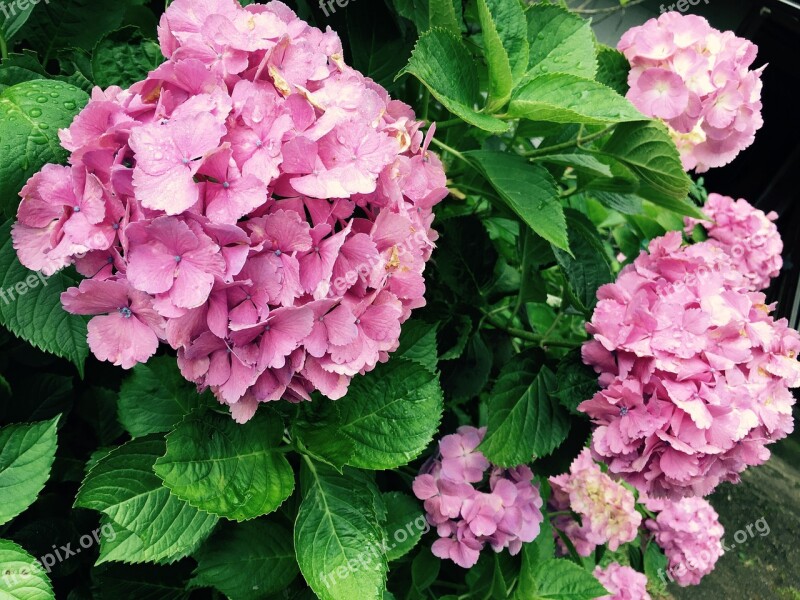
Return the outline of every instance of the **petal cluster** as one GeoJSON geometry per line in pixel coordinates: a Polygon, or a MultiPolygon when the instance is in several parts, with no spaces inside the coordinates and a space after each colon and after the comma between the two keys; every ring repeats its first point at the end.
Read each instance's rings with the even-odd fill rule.
{"type": "Polygon", "coordinates": [[[648,250],[620,272],[616,282],[601,287],[593,316],[586,328],[593,338],[582,347],[583,361],[596,369],[603,389],[578,407],[596,424],[592,439],[592,451],[610,465],[608,469],[654,497],[706,496],[722,481],[737,482],[745,467],[763,463],[770,456],[767,446],[793,431],[792,407],[795,401],[789,389],[800,385],[800,364],[797,360],[800,336],[788,327],[786,319],[774,320],[763,293],[752,291],[751,284],[721,247],[708,241],[684,247],[681,232],[671,232],[652,241],[648,250]]]}
{"type": "Polygon", "coordinates": [[[538,535],[543,517],[541,512],[542,500],[537,486],[532,483],[533,473],[525,464],[508,470],[494,466],[476,449],[485,434],[485,430],[462,425],[456,433],[443,437],[439,442],[439,454],[425,465],[413,483],[413,490],[418,499],[423,500],[428,522],[436,527],[440,538],[433,543],[432,552],[437,557],[451,560],[463,568],[469,568],[477,563],[480,552],[487,543],[498,553],[507,547],[513,556],[519,552],[523,543],[533,541],[538,535]]]}
{"type": "Polygon", "coordinates": [[[743,150],[752,144],[756,132],[763,125],[761,95],[763,67],[756,70],[749,69],[756,58],[757,46],[729,31],[723,32],[715,29],[702,17],[674,12],[666,12],[640,26],[632,28],[623,35],[617,47],[631,63],[628,98],[642,113],[665,121],[680,151],[685,169],[701,172],[728,164],[743,150]]]}
{"type": "Polygon", "coordinates": [[[628,566],[623,566],[616,562],[612,562],[604,568],[597,566],[594,571],[594,575],[597,579],[611,594],[602,596],[597,600],[652,600],[646,589],[648,577],[628,566]]]}
{"type": "Polygon", "coordinates": [[[648,508],[658,512],[656,518],[647,520],[646,528],[653,533],[655,541],[664,551],[667,557],[669,574],[680,586],[698,585],[703,577],[713,570],[717,561],[724,553],[722,541],[724,529],[719,522],[718,515],[708,501],[702,498],[693,497],[674,501],[652,500],[647,503],[648,508]]]}
{"type": "Polygon", "coordinates": [[[311,27],[280,1],[243,7],[235,0],[174,0],[161,19],[158,38],[167,61],[128,89],[94,89],[90,103],[59,136],[70,153],[69,166],[47,165],[24,186],[12,238],[22,264],[48,275],[72,263],[87,279],[62,295],[65,310],[91,316],[88,339],[95,356],[126,368],[147,360],[163,341],[177,351],[182,374],[201,388],[210,388],[240,423],[252,418],[258,403],[280,399],[307,400],[314,389],[335,400],[345,394],[351,377],[370,370],[397,347],[401,324],[424,302],[424,268],[434,246],[432,207],[447,194],[441,161],[427,149],[434,127],[425,138],[411,108],[344,63],[338,35],[311,27]]]}
{"type": "Polygon", "coordinates": [[[717,246],[734,259],[733,264],[747,278],[753,290],[762,290],[768,288],[771,280],[779,274],[783,264],[781,254],[783,250],[783,243],[774,221],[779,217],[774,211],[767,214],[755,208],[743,199],[737,200],[711,192],[703,209],[704,213],[708,216],[708,220],[701,221],[686,217],[687,232],[700,223],[705,228],[711,243],[717,246]]]}
{"type": "MultiPolygon", "coordinates": [[[[550,500],[550,509],[555,512],[571,512],[580,516],[580,522],[568,515],[559,515],[553,522],[554,527],[564,533],[570,539],[579,555],[586,557],[591,556],[597,546],[605,544],[614,552],[622,544],[631,542],[637,535],[642,515],[635,509],[635,497],[631,491],[602,471],[592,458],[591,453],[587,447],[573,462],[569,472],[550,478],[552,493],[550,500]]],[[[566,553],[567,549],[559,539],[562,551],[566,553]]]]}

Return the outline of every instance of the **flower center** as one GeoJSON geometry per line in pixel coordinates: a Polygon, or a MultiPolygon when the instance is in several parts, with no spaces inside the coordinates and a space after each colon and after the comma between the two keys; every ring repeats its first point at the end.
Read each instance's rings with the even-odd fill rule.
{"type": "Polygon", "coordinates": [[[130,318],[132,315],[132,311],[127,307],[122,307],[118,309],[123,318],[130,318]]]}

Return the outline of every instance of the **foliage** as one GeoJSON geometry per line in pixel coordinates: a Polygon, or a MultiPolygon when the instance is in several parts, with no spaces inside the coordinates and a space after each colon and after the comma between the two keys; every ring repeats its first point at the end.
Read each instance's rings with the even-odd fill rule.
{"type": "MultiPolygon", "coordinates": [[[[392,0],[354,3],[328,16],[309,1],[287,2],[306,20],[334,27],[343,38],[347,60],[439,127],[432,146],[446,163],[450,196],[439,206],[434,227],[441,235],[427,273],[426,304],[404,325],[399,349],[375,371],[355,379],[342,400],[263,404],[250,424],[238,425],[180,376],[174,356],[162,354],[124,374],[87,357],[85,319],[62,312],[58,296],[78,277],[69,270],[42,280],[17,262],[7,223],[0,230],[0,321],[1,325],[0,432],[0,566],[21,571],[46,558],[58,540],[82,551],[57,561],[51,570],[34,569],[27,580],[0,577],[0,596],[25,599],[132,597],[177,598],[407,599],[440,598],[597,598],[606,592],[591,574],[595,560],[557,557],[547,515],[540,535],[515,557],[487,552],[468,574],[433,557],[421,507],[411,495],[411,480],[435,449],[431,442],[465,424],[489,427],[480,449],[497,466],[531,465],[546,493],[546,477],[564,470],[588,437],[588,421],[575,408],[597,390],[596,378],[578,358],[597,292],[653,237],[683,226],[683,215],[701,217],[676,148],[664,126],[643,116],[625,98],[628,65],[619,53],[596,43],[589,22],[555,4],[497,0],[392,0]]],[[[45,163],[65,161],[56,133],[79,112],[93,86],[131,85],[160,63],[155,28],[164,4],[139,0],[60,0],[33,6],[0,24],[0,212],[12,219],[24,181],[45,163]]],[[[663,565],[656,545],[639,539],[629,547],[651,577],[663,565]]]]}

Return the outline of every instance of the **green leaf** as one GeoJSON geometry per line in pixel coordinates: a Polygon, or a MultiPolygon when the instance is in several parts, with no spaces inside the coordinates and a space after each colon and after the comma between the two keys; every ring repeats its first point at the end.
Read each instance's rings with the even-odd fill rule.
{"type": "Polygon", "coordinates": [[[385,533],[380,523],[380,515],[376,513],[373,497],[380,497],[374,483],[362,472],[346,468],[343,474],[339,474],[328,466],[313,463],[307,458],[302,466],[301,475],[303,498],[295,521],[294,543],[301,572],[315,594],[322,600],[381,600],[384,591],[388,566],[382,547],[385,542],[385,533]]]}
{"type": "Polygon", "coordinates": [[[355,442],[340,429],[341,417],[338,407],[338,403],[329,403],[317,402],[309,406],[303,406],[298,417],[292,421],[292,433],[293,439],[299,451],[331,466],[340,472],[343,466],[348,463],[355,451],[355,442]]]}
{"type": "Polygon", "coordinates": [[[574,153],[572,154],[558,154],[546,155],[534,158],[535,161],[548,163],[571,168],[576,171],[596,177],[601,177],[612,178],[613,174],[610,166],[602,162],[597,158],[590,154],[582,154],[574,153]]]}
{"type": "Polygon", "coordinates": [[[575,415],[583,415],[576,409],[580,403],[591,398],[599,390],[597,377],[592,368],[583,364],[579,351],[574,351],[565,356],[559,363],[556,371],[557,387],[554,392],[562,406],[575,415]]]}
{"type": "Polygon", "coordinates": [[[436,557],[433,556],[429,547],[426,546],[421,548],[417,555],[413,558],[411,571],[412,573],[412,584],[417,591],[421,592],[427,589],[437,580],[440,570],[442,561],[436,557]]]}
{"type": "Polygon", "coordinates": [[[392,87],[395,74],[408,62],[414,42],[404,38],[400,33],[387,8],[379,7],[374,8],[380,12],[377,16],[373,10],[346,10],[348,38],[352,60],[352,67],[386,88],[392,87]]]}
{"type": "Polygon", "coordinates": [[[669,135],[665,126],[654,121],[646,121],[638,123],[627,123],[617,126],[612,136],[602,148],[602,153],[614,157],[634,172],[640,179],[640,185],[637,194],[663,207],[683,215],[704,218],[702,212],[696,207],[686,200],[691,182],[682,165],[678,151],[669,135]]]}
{"type": "Polygon", "coordinates": [[[481,151],[472,151],[465,154],[477,161],[480,170],[506,203],[533,231],[559,248],[569,251],[566,222],[554,179],[544,167],[530,164],[523,158],[507,152],[481,151]]]}
{"type": "MultiPolygon", "coordinates": [[[[520,585],[515,596],[518,600],[590,600],[609,594],[591,573],[567,559],[549,559],[551,560],[536,561],[531,571],[524,571],[520,578],[520,585]]],[[[523,569],[527,568],[523,558],[523,569]]]]}
{"type": "Polygon", "coordinates": [[[430,324],[417,319],[412,319],[403,324],[399,348],[392,354],[392,358],[401,357],[421,365],[433,373],[437,371],[438,364],[437,337],[437,324],[430,324]]]}
{"type": "Polygon", "coordinates": [[[115,533],[109,541],[128,540],[127,550],[137,550],[127,561],[133,562],[173,560],[190,554],[209,534],[217,522],[217,517],[198,510],[171,493],[153,472],[154,463],[166,450],[164,439],[152,436],[131,441],[115,449],[97,462],[87,475],[76,497],[75,506],[99,511],[108,517],[115,533]],[[119,524],[119,532],[114,525],[119,524]]]}
{"type": "Polygon", "coordinates": [[[571,74],[553,73],[539,76],[518,88],[512,96],[507,113],[508,117],[566,124],[578,123],[588,125],[597,125],[633,121],[642,121],[646,119],[629,101],[610,88],[600,83],[571,74]]]}
{"type": "Polygon", "coordinates": [[[138,28],[129,26],[110,33],[101,38],[93,49],[91,64],[94,81],[98,86],[105,88],[114,85],[126,88],[138,81],[145,79],[148,73],[164,61],[159,45],[156,41],[147,39],[138,28]]]}
{"type": "Polygon", "coordinates": [[[48,79],[48,74],[39,62],[37,55],[33,52],[29,50],[24,50],[19,54],[10,54],[4,59],[0,65],[0,92],[9,87],[27,81],[44,79],[48,79]]]}
{"type": "MultiPolygon", "coordinates": [[[[104,564],[93,569],[91,574],[94,585],[94,596],[87,597],[99,600],[134,599],[141,600],[188,600],[191,594],[186,586],[191,567],[185,562],[168,566],[113,564],[104,564]]],[[[71,593],[67,600],[77,600],[71,593]]]]}
{"type": "Polygon", "coordinates": [[[419,501],[406,494],[399,492],[391,492],[382,494],[387,511],[387,520],[385,527],[388,542],[387,559],[393,561],[405,555],[413,549],[419,541],[423,533],[429,530],[430,526],[427,522],[421,508],[419,501]]]}
{"type": "Polygon", "coordinates": [[[294,473],[284,454],[276,451],[283,434],[283,421],[271,411],[259,411],[253,419],[244,425],[237,424],[231,417],[214,412],[195,412],[186,417],[167,437],[166,454],[155,462],[154,471],[174,494],[198,509],[236,521],[248,520],[274,511],[290,496],[294,487],[294,473]]]}
{"type": "Polygon", "coordinates": [[[281,592],[289,586],[298,573],[291,533],[278,523],[261,519],[246,523],[221,525],[214,533],[192,556],[198,562],[191,585],[201,587],[213,587],[234,600],[259,600],[269,595],[281,592]]]}
{"type": "Polygon", "coordinates": [[[633,193],[618,193],[606,191],[593,191],[589,194],[606,207],[617,211],[623,214],[634,215],[642,214],[643,209],[642,198],[633,193]]]}
{"type": "Polygon", "coordinates": [[[4,600],[54,600],[55,596],[50,582],[43,569],[36,559],[18,545],[8,540],[0,539],[0,597],[4,600]]]}
{"type": "Polygon", "coordinates": [[[63,82],[48,80],[30,80],[4,89],[0,95],[0,180],[0,209],[7,214],[16,213],[19,192],[27,180],[46,163],[60,163],[67,159],[67,151],[60,146],[57,129],[69,126],[73,118],[88,100],[87,93],[63,82]]]}
{"type": "Polygon", "coordinates": [[[526,13],[530,51],[528,77],[532,78],[545,73],[567,73],[591,79],[594,78],[597,68],[594,38],[589,22],[559,6],[548,4],[534,4],[527,9],[526,13]]]}
{"type": "Polygon", "coordinates": [[[387,363],[379,364],[371,374],[353,379],[347,395],[336,403],[341,418],[339,429],[354,442],[354,454],[347,462],[352,466],[367,469],[388,469],[407,464],[420,455],[432,440],[440,422],[443,408],[443,398],[438,376],[419,364],[402,359],[393,359],[387,363]]]}
{"type": "Polygon", "coordinates": [[[666,585],[666,578],[668,571],[668,561],[662,549],[652,540],[647,545],[643,557],[644,567],[644,571],[648,579],[649,587],[665,589],[666,585]]]}
{"type": "Polygon", "coordinates": [[[456,12],[454,0],[427,0],[428,4],[428,22],[430,28],[440,27],[460,36],[460,28],[459,19],[456,12]]]}
{"type": "Polygon", "coordinates": [[[598,62],[598,69],[596,79],[600,82],[610,87],[623,96],[627,94],[629,87],[627,82],[630,68],[628,61],[622,53],[615,49],[604,45],[599,45],[597,54],[598,62]]]}
{"type": "Polygon", "coordinates": [[[565,213],[571,237],[572,256],[557,248],[553,248],[556,259],[563,272],[573,294],[581,309],[587,314],[592,311],[597,302],[597,291],[599,287],[614,280],[611,268],[611,263],[602,240],[599,235],[595,226],[585,215],[572,209],[566,209],[565,213]]]}
{"type": "Polygon", "coordinates": [[[120,391],[118,409],[120,422],[134,439],[152,433],[169,431],[195,408],[213,405],[208,393],[199,394],[195,385],[190,383],[181,375],[174,358],[169,356],[152,357],[146,364],[139,364],[134,367],[130,376],[123,380],[120,391]]]}
{"type": "Polygon", "coordinates": [[[492,463],[500,466],[511,467],[530,462],[534,458],[548,455],[564,441],[569,430],[569,419],[553,394],[556,384],[555,377],[550,370],[543,366],[537,371],[536,361],[527,356],[520,355],[511,360],[501,371],[490,395],[488,409],[489,417],[487,433],[479,448],[492,463]]]}
{"type": "Polygon", "coordinates": [[[22,27],[29,18],[33,10],[38,2],[18,2],[5,1],[0,12],[0,36],[4,39],[6,43],[10,42],[15,35],[22,27]]]}
{"type": "Polygon", "coordinates": [[[10,235],[10,221],[0,226],[0,238],[3,242],[0,250],[0,323],[16,336],[25,340],[41,350],[66,358],[74,363],[82,377],[84,361],[88,355],[86,321],[84,317],[69,314],[61,307],[60,294],[78,283],[67,271],[61,271],[49,277],[31,271],[19,264],[10,235]]]}
{"type": "Polygon", "coordinates": [[[474,60],[459,36],[445,29],[435,28],[421,35],[413,51],[408,64],[398,75],[411,74],[418,78],[444,107],[468,123],[481,129],[495,133],[502,133],[508,129],[508,124],[492,116],[480,113],[476,107],[483,102],[480,96],[478,76],[474,67],[474,60]]]}
{"type": "Polygon", "coordinates": [[[66,2],[51,0],[47,2],[42,2],[36,12],[36,18],[29,20],[18,35],[29,42],[32,48],[38,52],[44,64],[53,57],[56,49],[74,47],[89,50],[108,32],[118,28],[121,24],[126,10],[132,2],[125,0],[110,2],[103,0],[70,0],[66,2]]]}
{"type": "Polygon", "coordinates": [[[516,0],[477,0],[477,8],[481,25],[484,50],[488,65],[489,77],[489,96],[486,110],[493,112],[503,107],[509,100],[514,84],[519,81],[526,71],[528,62],[527,26],[521,5],[516,0]]]}
{"type": "Polygon", "coordinates": [[[0,429],[0,497],[4,498],[0,506],[0,525],[6,523],[27,509],[36,499],[49,477],[51,467],[54,461],[57,442],[56,428],[59,416],[51,420],[30,424],[16,424],[8,425],[0,429]]]}

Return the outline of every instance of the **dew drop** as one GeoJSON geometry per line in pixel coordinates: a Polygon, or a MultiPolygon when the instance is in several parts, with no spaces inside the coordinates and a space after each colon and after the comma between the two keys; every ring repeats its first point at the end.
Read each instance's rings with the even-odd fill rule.
{"type": "Polygon", "coordinates": [[[71,101],[65,101],[63,105],[65,109],[71,110],[75,110],[76,106],[75,102],[71,101]]]}
{"type": "Polygon", "coordinates": [[[39,117],[42,115],[42,111],[38,108],[34,108],[29,111],[29,115],[30,117],[35,118],[39,117]]]}

